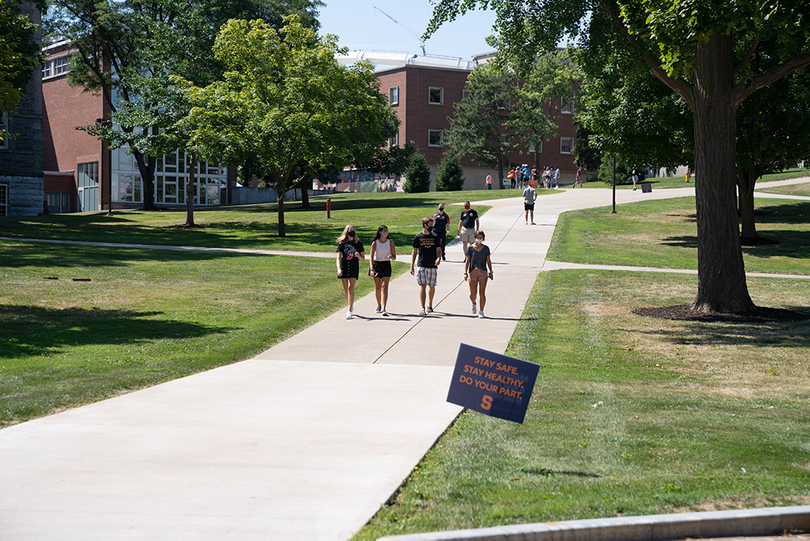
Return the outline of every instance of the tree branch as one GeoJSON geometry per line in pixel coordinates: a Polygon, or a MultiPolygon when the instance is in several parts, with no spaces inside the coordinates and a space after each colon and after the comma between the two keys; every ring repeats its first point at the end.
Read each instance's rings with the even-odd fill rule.
{"type": "Polygon", "coordinates": [[[690,108],[694,108],[694,99],[692,89],[690,85],[681,79],[670,77],[662,67],[660,60],[645,50],[643,48],[634,35],[627,31],[619,14],[618,7],[614,0],[602,0],[602,4],[608,14],[618,27],[625,30],[624,32],[629,42],[637,51],[650,68],[654,76],[684,99],[690,108]]]}
{"type": "Polygon", "coordinates": [[[792,72],[804,67],[810,66],[810,52],[802,55],[795,57],[785,62],[769,72],[761,76],[752,78],[747,78],[740,83],[735,87],[733,97],[735,106],[738,106],[748,97],[759,89],[766,87],[792,72]]]}
{"type": "Polygon", "coordinates": [[[748,63],[756,50],[760,42],[760,38],[756,37],[752,45],[741,60],[734,66],[734,71],[735,73],[739,71],[745,67],[748,63]]]}

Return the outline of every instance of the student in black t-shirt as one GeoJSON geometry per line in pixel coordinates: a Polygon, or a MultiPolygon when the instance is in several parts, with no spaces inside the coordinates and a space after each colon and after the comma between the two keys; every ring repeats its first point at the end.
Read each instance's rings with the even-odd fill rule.
{"type": "Polygon", "coordinates": [[[432,306],[437,280],[437,269],[441,261],[442,249],[438,239],[432,232],[434,221],[432,217],[426,217],[422,219],[423,231],[414,237],[411,260],[410,273],[416,276],[420,289],[420,298],[421,310],[419,315],[424,316],[434,310],[432,306]],[[427,309],[425,306],[426,296],[428,301],[427,309]]]}
{"type": "Polygon", "coordinates": [[[336,253],[337,276],[342,279],[345,294],[348,305],[348,310],[346,315],[346,319],[352,319],[353,315],[353,306],[355,295],[355,284],[359,274],[359,262],[365,260],[363,243],[358,239],[354,225],[349,224],[344,229],[343,233],[337,240],[338,244],[336,253]]]}
{"type": "Polygon", "coordinates": [[[447,243],[446,239],[449,228],[450,216],[444,212],[445,207],[443,203],[438,206],[438,212],[434,214],[433,218],[434,220],[433,233],[439,238],[442,251],[442,260],[446,262],[446,252],[445,248],[447,243]]]}

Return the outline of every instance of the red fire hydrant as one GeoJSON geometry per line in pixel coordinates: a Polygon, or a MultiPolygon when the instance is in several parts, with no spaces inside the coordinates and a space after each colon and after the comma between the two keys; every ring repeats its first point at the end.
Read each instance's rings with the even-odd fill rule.
{"type": "Polygon", "coordinates": [[[326,202],[326,206],[327,218],[328,220],[331,216],[331,198],[327,198],[326,202]]]}

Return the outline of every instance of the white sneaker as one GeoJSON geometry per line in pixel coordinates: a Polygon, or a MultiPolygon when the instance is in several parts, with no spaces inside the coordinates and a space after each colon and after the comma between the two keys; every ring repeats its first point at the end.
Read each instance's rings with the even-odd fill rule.
{"type": "Polygon", "coordinates": [[[379,306],[377,306],[375,310],[375,314],[376,313],[378,314],[382,312],[382,308],[379,306]]]}
{"type": "Polygon", "coordinates": [[[349,320],[353,318],[353,315],[351,311],[347,311],[346,318],[346,319],[350,319],[349,320]]]}
{"type": "Polygon", "coordinates": [[[531,222],[531,225],[536,225],[535,222],[531,222]]]}
{"type": "Polygon", "coordinates": [[[387,317],[389,315],[385,309],[382,309],[381,314],[382,316],[386,316],[387,317]]]}
{"type": "Polygon", "coordinates": [[[485,318],[485,316],[483,310],[478,312],[478,318],[481,319],[485,318]]]}
{"type": "Polygon", "coordinates": [[[471,308],[472,314],[476,314],[477,310],[477,307],[475,303],[474,302],[471,306],[471,308]]]}
{"type": "Polygon", "coordinates": [[[528,221],[527,223],[526,221],[525,225],[529,225],[528,221]]]}

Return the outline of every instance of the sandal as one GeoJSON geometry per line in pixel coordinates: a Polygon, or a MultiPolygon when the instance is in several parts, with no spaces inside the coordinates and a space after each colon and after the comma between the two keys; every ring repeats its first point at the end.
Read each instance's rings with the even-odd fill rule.
{"type": "Polygon", "coordinates": [[[420,316],[425,316],[427,315],[425,310],[421,310],[419,313],[420,316]]]}
{"type": "Polygon", "coordinates": [[[427,306],[427,313],[431,313],[433,312],[433,308],[429,306],[428,308],[427,306]]]}

